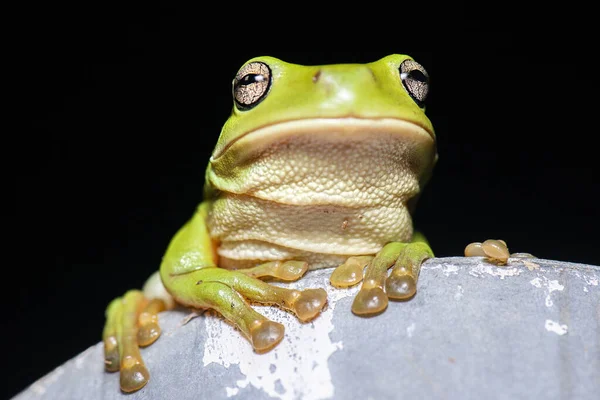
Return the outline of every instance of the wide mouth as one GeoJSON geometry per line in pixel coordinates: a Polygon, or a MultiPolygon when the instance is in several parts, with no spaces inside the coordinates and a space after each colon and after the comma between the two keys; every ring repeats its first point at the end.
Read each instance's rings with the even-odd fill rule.
{"type": "Polygon", "coordinates": [[[216,151],[211,157],[211,161],[215,161],[233,147],[243,146],[249,150],[263,147],[279,138],[289,137],[297,135],[316,134],[322,135],[329,140],[344,140],[361,137],[368,140],[368,136],[374,136],[378,134],[384,134],[394,136],[398,136],[398,140],[435,143],[435,133],[411,121],[393,118],[359,118],[349,117],[347,118],[319,118],[285,121],[263,126],[240,135],[216,151]]]}

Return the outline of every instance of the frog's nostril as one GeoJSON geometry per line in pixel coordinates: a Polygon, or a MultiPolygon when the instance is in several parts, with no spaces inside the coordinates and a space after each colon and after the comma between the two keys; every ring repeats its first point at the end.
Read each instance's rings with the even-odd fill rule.
{"type": "Polygon", "coordinates": [[[368,68],[368,72],[369,71],[371,76],[373,80],[373,81],[377,81],[377,76],[376,76],[374,71],[370,68],[368,68]]]}
{"type": "Polygon", "coordinates": [[[321,75],[321,70],[318,70],[315,74],[312,79],[313,83],[317,83],[321,75]]]}

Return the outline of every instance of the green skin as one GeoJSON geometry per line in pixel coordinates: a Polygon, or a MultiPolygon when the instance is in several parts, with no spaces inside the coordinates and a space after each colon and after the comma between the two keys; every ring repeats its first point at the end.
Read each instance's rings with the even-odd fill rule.
{"type": "MultiPolygon", "coordinates": [[[[400,121],[410,128],[399,128],[398,140],[408,144],[405,156],[410,162],[396,164],[401,176],[410,178],[416,188],[397,206],[401,213],[405,208],[411,210],[437,159],[434,130],[422,107],[413,98],[402,82],[398,67],[410,56],[392,55],[369,64],[349,64],[318,66],[303,66],[286,63],[271,57],[259,57],[248,61],[245,66],[258,61],[269,66],[270,85],[258,102],[245,109],[236,102],[230,117],[225,123],[206,171],[205,198],[190,221],[173,237],[160,267],[160,277],[165,289],[177,303],[201,309],[214,309],[239,328],[257,352],[269,351],[283,339],[284,326],[267,319],[252,309],[247,302],[273,304],[293,313],[303,322],[316,318],[326,303],[326,292],[321,288],[299,291],[270,285],[259,278],[298,280],[309,267],[310,254],[330,253],[334,259],[347,259],[332,274],[331,283],[338,287],[347,287],[364,281],[351,309],[357,315],[379,314],[388,306],[388,298],[407,299],[414,295],[421,263],[434,255],[424,237],[413,231],[410,218],[402,220],[392,227],[403,240],[383,240],[376,250],[336,253],[337,246],[333,243],[325,250],[298,252],[299,256],[292,260],[263,259],[258,255],[247,260],[250,264],[237,270],[223,269],[225,257],[220,252],[224,236],[217,233],[228,227],[219,219],[230,214],[224,199],[233,198],[237,214],[248,211],[261,194],[256,176],[258,161],[266,149],[278,148],[278,142],[269,135],[255,134],[265,127],[286,126],[285,138],[289,141],[300,136],[294,121],[306,122],[324,138],[331,126],[346,135],[351,135],[356,123],[369,133],[369,125],[378,121],[400,121]],[[334,125],[318,125],[326,119],[334,125]]],[[[160,334],[156,314],[165,307],[160,300],[150,301],[151,295],[137,291],[131,291],[109,304],[104,335],[107,370],[120,370],[122,391],[136,391],[147,383],[149,377],[138,348],[152,343],[160,334]]],[[[322,205],[314,197],[300,193],[293,197],[294,204],[285,204],[300,212],[311,211],[322,205]]],[[[352,232],[370,239],[375,224],[367,219],[352,232]]],[[[263,201],[264,212],[272,212],[286,202],[263,201]]],[[[335,211],[349,211],[363,204],[326,205],[335,211]]],[[[385,204],[386,199],[373,196],[369,204],[385,204]]],[[[349,221],[345,219],[338,233],[343,239],[349,221]]],[[[312,219],[311,229],[318,229],[318,219],[312,219]]],[[[289,230],[289,236],[304,234],[289,230]]],[[[340,144],[333,144],[331,149],[340,149],[340,144]]],[[[307,246],[313,245],[307,235],[307,246]]]]}

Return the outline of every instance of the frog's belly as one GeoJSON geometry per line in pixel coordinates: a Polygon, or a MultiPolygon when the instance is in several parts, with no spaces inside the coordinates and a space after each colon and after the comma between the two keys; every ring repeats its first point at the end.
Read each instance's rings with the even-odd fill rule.
{"type": "Polygon", "coordinates": [[[210,235],[219,242],[220,265],[227,267],[243,267],[270,260],[294,259],[308,261],[312,269],[338,265],[351,255],[375,254],[389,241],[409,241],[412,235],[412,222],[405,204],[418,194],[424,177],[428,176],[435,159],[435,146],[429,134],[412,124],[391,120],[325,119],[290,123],[292,127],[283,128],[281,124],[269,129],[277,129],[269,134],[247,135],[245,140],[238,140],[223,154],[211,159],[207,173],[208,187],[220,196],[214,203],[207,222],[210,235]]]}
{"type": "Polygon", "coordinates": [[[299,260],[308,261],[310,270],[339,265],[352,255],[362,255],[375,254],[389,241],[409,241],[412,235],[412,223],[410,215],[403,202],[399,199],[391,204],[347,207],[336,205],[289,205],[245,195],[223,194],[214,204],[208,219],[209,232],[214,239],[220,242],[218,249],[221,266],[227,268],[242,268],[273,260],[299,260]]]}

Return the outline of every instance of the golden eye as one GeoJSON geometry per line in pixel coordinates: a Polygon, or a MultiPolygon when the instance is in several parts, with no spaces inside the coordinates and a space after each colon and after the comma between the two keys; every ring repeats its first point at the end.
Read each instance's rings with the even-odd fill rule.
{"type": "Polygon", "coordinates": [[[263,100],[270,88],[272,77],[270,68],[264,62],[250,62],[242,67],[238,72],[233,82],[233,96],[237,107],[241,110],[247,110],[255,106],[263,100]]]}
{"type": "Polygon", "coordinates": [[[399,68],[400,76],[403,85],[412,99],[416,102],[419,107],[423,107],[429,91],[429,76],[423,66],[413,60],[408,59],[403,61],[399,68]]]}

